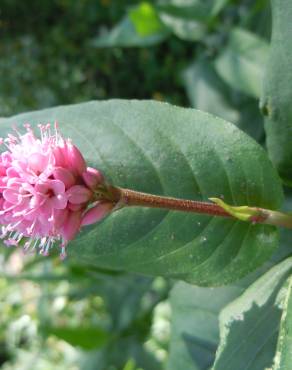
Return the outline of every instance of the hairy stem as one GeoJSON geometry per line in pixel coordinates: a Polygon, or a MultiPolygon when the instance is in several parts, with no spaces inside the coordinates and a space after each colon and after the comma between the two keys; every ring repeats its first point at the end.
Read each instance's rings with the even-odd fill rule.
{"type": "Polygon", "coordinates": [[[220,206],[209,202],[205,202],[189,200],[177,198],[154,195],[137,191],[115,187],[111,187],[111,193],[113,196],[113,200],[119,203],[120,206],[137,206],[155,208],[161,208],[186,212],[198,213],[217,216],[226,217],[233,217],[220,206]]]}
{"type": "MultiPolygon", "coordinates": [[[[154,208],[158,208],[172,210],[209,215],[230,218],[241,218],[236,216],[236,212],[229,212],[221,206],[213,203],[162,196],[155,195],[117,187],[109,186],[108,191],[110,195],[110,199],[118,205],[118,207],[135,206],[154,208]]],[[[267,224],[289,228],[292,228],[292,214],[256,207],[234,207],[230,206],[229,208],[235,209],[246,208],[246,214],[251,216],[245,217],[245,221],[257,223],[267,224]]]]}

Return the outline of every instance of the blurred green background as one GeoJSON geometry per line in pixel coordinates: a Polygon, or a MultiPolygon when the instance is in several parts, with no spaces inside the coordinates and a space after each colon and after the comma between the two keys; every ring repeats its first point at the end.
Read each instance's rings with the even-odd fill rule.
{"type": "MultiPolygon", "coordinates": [[[[263,123],[258,105],[263,67],[267,56],[271,29],[270,9],[268,0],[165,0],[149,2],[118,0],[0,0],[0,117],[56,105],[77,103],[83,101],[117,98],[154,99],[182,106],[198,108],[220,116],[232,122],[264,145],[263,123]]],[[[175,282],[101,270],[95,270],[71,264],[69,260],[61,263],[56,255],[46,259],[32,256],[23,256],[21,251],[2,248],[0,263],[0,366],[5,370],[19,369],[42,370],[58,369],[109,370],[161,369],[166,367],[171,337],[171,305],[168,298],[170,290],[175,282]]],[[[216,347],[208,351],[209,366],[213,358],[216,347]]]]}

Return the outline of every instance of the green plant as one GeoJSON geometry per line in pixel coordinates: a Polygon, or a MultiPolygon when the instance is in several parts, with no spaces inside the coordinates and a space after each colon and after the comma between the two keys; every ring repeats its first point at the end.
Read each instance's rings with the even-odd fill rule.
{"type": "MultiPolygon", "coordinates": [[[[221,211],[221,216],[175,211],[170,206],[163,209],[147,207],[148,198],[143,205],[124,194],[122,206],[97,225],[86,227],[68,247],[68,259],[62,264],[54,254],[45,259],[37,256],[23,259],[20,251],[7,250],[3,256],[1,287],[6,299],[0,324],[0,341],[6,370],[21,363],[34,364],[35,369],[80,368],[87,370],[138,369],[286,370],[291,368],[291,230],[277,226],[290,226],[291,210],[291,149],[290,140],[291,106],[291,3],[287,0],[272,0],[272,40],[268,41],[270,27],[268,1],[241,2],[235,1],[165,0],[157,2],[142,2],[119,10],[124,19],[104,35],[104,30],[87,44],[91,53],[115,53],[132,57],[136,55],[151,61],[160,48],[174,52],[164,59],[165,77],[173,68],[173,55],[183,55],[180,65],[181,78],[176,83],[178,88],[168,101],[185,102],[187,97],[175,93],[183,86],[193,108],[179,108],[163,102],[123,100],[96,101],[50,108],[1,119],[0,135],[5,137],[15,122],[19,128],[28,121],[34,127],[40,123],[58,121],[63,135],[71,138],[78,145],[89,165],[102,171],[110,185],[155,195],[207,202],[209,207],[221,211]],[[30,288],[17,290],[17,283],[30,288]],[[218,204],[210,204],[210,197],[218,204]],[[188,59],[182,50],[188,50],[188,59]]],[[[52,104],[68,101],[60,93],[52,104]]],[[[149,97],[147,86],[138,97],[149,97]]],[[[131,69],[126,77],[130,82],[134,75],[131,69]]],[[[23,102],[25,109],[31,107],[30,102],[23,102]]],[[[74,93],[74,103],[82,99],[74,93]]],[[[91,91],[92,85],[86,85],[86,91],[91,91]]],[[[106,97],[117,96],[110,91],[106,97]]],[[[33,108],[39,104],[33,99],[33,108]]]]}

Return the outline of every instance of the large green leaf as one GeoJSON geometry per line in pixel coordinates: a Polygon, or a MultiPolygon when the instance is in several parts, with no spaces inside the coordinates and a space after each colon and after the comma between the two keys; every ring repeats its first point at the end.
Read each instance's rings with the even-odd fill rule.
{"type": "Polygon", "coordinates": [[[190,65],[183,73],[183,78],[187,93],[192,107],[214,114],[235,124],[244,131],[259,141],[263,136],[264,132],[263,123],[263,119],[258,108],[258,102],[254,99],[240,93],[234,94],[234,91],[219,77],[210,61],[205,58],[200,58],[190,65]]]}
{"type": "MultiPolygon", "coordinates": [[[[291,252],[291,231],[287,232],[281,234],[281,246],[274,255],[272,259],[267,262],[263,266],[239,281],[230,285],[213,289],[194,286],[181,282],[177,282],[171,292],[170,299],[172,311],[171,328],[171,338],[169,350],[168,366],[168,370],[184,369],[185,370],[205,370],[213,364],[217,347],[219,344],[219,314],[224,307],[243,293],[249,285],[265,273],[273,266],[281,260],[291,252]]],[[[238,332],[240,339],[245,334],[238,332]]],[[[274,352],[272,352],[270,357],[272,360],[274,352]]],[[[268,346],[264,349],[269,351],[268,346]]],[[[273,349],[275,349],[275,340],[273,349]]]]}
{"type": "Polygon", "coordinates": [[[238,121],[239,117],[239,112],[232,106],[228,103],[228,88],[218,76],[210,62],[206,58],[202,58],[189,65],[183,72],[183,78],[189,99],[193,107],[216,115],[233,123],[238,121]]]}
{"type": "Polygon", "coordinates": [[[214,4],[214,2],[197,0],[162,0],[157,7],[161,21],[178,37],[184,40],[195,41],[203,39],[207,32],[210,19],[218,13],[225,4],[214,4]]]}
{"type": "Polygon", "coordinates": [[[231,0],[215,0],[212,2],[211,15],[214,16],[218,15],[223,8],[227,6],[230,1],[231,0]]]}
{"type": "Polygon", "coordinates": [[[286,283],[285,287],[283,289],[283,311],[281,321],[280,330],[276,354],[274,360],[274,365],[272,370],[291,370],[292,348],[292,276],[290,276],[286,283]]]}
{"type": "Polygon", "coordinates": [[[266,63],[268,55],[268,43],[256,35],[249,32],[243,29],[236,28],[230,33],[228,43],[214,63],[218,73],[228,84],[236,90],[238,90],[256,98],[260,96],[263,76],[264,67],[266,63]]]}
{"type": "Polygon", "coordinates": [[[213,370],[262,370],[272,365],[275,353],[280,320],[283,308],[283,296],[288,293],[286,288],[280,289],[292,270],[292,258],[288,258],[274,267],[255,282],[237,299],[226,307],[220,314],[220,344],[216,354],[216,358],[213,370]]]}
{"type": "Polygon", "coordinates": [[[291,70],[292,58],[292,40],[291,36],[292,30],[292,4],[290,0],[272,0],[272,15],[273,21],[272,38],[269,58],[264,78],[263,94],[261,101],[262,111],[267,117],[265,128],[267,135],[267,145],[269,153],[281,176],[287,184],[292,185],[292,147],[291,143],[292,123],[292,88],[292,74],[291,70]]]}
{"type": "Polygon", "coordinates": [[[103,298],[108,311],[110,313],[112,320],[111,328],[115,331],[121,331],[128,327],[130,324],[136,317],[141,309],[141,300],[145,293],[150,290],[152,279],[139,276],[132,276],[128,274],[126,276],[122,276],[109,279],[110,278],[104,279],[103,284],[100,285],[98,292],[103,298]]]}
{"type": "Polygon", "coordinates": [[[171,342],[170,342],[168,363],[167,370],[174,370],[180,369],[189,370],[203,370],[212,366],[215,357],[215,353],[219,340],[219,328],[218,317],[219,313],[224,306],[235,298],[242,292],[243,288],[238,286],[229,286],[212,289],[193,286],[182,282],[177,282],[172,291],[170,298],[172,311],[171,322],[171,342]]]}
{"type": "MultiPolygon", "coordinates": [[[[282,192],[280,182],[264,151],[260,146],[232,124],[197,110],[180,108],[161,103],[113,100],[108,102],[94,102],[70,106],[64,106],[21,115],[2,121],[0,135],[5,136],[15,122],[19,126],[28,121],[34,126],[41,122],[58,121],[64,136],[70,136],[84,154],[89,164],[102,170],[110,182],[117,185],[151,193],[187,198],[206,200],[210,197],[223,197],[227,203],[237,205],[245,204],[270,208],[278,208],[282,200],[282,192]]],[[[78,261],[106,268],[126,270],[145,274],[171,276],[204,285],[220,285],[237,279],[262,264],[276,248],[278,237],[276,228],[268,225],[255,225],[235,220],[162,210],[134,207],[115,212],[97,226],[85,227],[69,248],[69,257],[78,261]]]]}

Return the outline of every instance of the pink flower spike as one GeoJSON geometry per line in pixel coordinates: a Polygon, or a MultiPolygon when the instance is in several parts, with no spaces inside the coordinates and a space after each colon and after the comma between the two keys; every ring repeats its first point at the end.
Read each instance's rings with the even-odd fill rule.
{"type": "MultiPolygon", "coordinates": [[[[65,140],[59,132],[57,126],[52,130],[50,124],[39,125],[40,133],[40,138],[36,137],[32,128],[26,124],[26,131],[23,135],[15,127],[13,135],[9,135],[4,141],[4,146],[8,149],[0,155],[0,220],[1,228],[0,237],[7,246],[23,244],[26,252],[36,250],[44,256],[48,255],[51,248],[57,243],[61,248],[61,258],[65,257],[68,242],[76,236],[80,228],[83,213],[92,222],[94,216],[86,213],[87,208],[94,200],[92,188],[104,179],[98,170],[87,168],[84,158],[78,149],[69,139],[65,140]],[[21,243],[23,238],[27,239],[21,243]]],[[[94,213],[94,207],[90,213],[94,213]]],[[[95,220],[101,217],[95,216],[95,220]]]]}
{"type": "Polygon", "coordinates": [[[89,167],[88,166],[85,172],[83,172],[82,177],[85,183],[90,189],[94,190],[100,184],[104,182],[104,178],[101,172],[93,168],[89,167]]]}
{"type": "Polygon", "coordinates": [[[68,196],[68,201],[73,204],[81,204],[86,203],[89,201],[93,194],[92,193],[89,189],[84,186],[80,185],[75,185],[66,191],[67,198],[68,196]]]}
{"type": "Polygon", "coordinates": [[[82,218],[81,226],[89,225],[98,222],[109,214],[113,208],[113,204],[108,202],[99,202],[97,205],[87,211],[82,218]]]}

